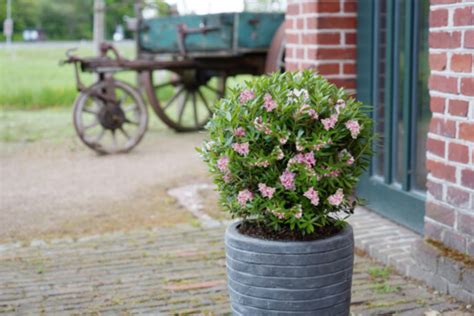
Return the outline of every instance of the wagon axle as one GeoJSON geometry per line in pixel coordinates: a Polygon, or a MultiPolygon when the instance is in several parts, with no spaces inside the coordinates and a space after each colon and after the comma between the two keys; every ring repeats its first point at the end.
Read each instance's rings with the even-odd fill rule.
{"type": "Polygon", "coordinates": [[[98,114],[98,119],[101,125],[106,129],[115,130],[121,128],[126,121],[125,112],[118,106],[106,106],[101,109],[98,114]]]}

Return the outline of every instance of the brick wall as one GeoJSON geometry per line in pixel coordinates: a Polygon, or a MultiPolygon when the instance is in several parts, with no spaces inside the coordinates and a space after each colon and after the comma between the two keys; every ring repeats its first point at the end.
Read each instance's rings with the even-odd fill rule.
{"type": "Polygon", "coordinates": [[[286,17],[286,66],[288,70],[302,69],[311,67],[331,81],[339,86],[354,90],[356,85],[356,70],[355,66],[356,58],[356,40],[357,4],[356,0],[289,0],[286,17]]]}
{"type": "Polygon", "coordinates": [[[474,111],[474,53],[474,3],[469,1],[449,0],[431,0],[430,13],[430,33],[429,37],[431,74],[429,84],[431,99],[430,104],[433,115],[431,121],[427,143],[428,194],[426,206],[425,229],[426,237],[440,241],[450,247],[474,256],[474,111]]]}

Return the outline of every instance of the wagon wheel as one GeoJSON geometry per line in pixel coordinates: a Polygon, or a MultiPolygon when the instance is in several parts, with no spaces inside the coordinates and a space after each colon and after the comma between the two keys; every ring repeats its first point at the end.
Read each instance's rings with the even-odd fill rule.
{"type": "Polygon", "coordinates": [[[155,112],[164,123],[178,132],[186,132],[199,130],[203,128],[212,114],[212,107],[217,100],[224,96],[226,78],[225,74],[196,69],[191,69],[178,72],[165,71],[161,73],[165,78],[158,80],[157,76],[151,71],[144,74],[144,81],[148,98],[155,112]]]}
{"type": "Polygon", "coordinates": [[[265,66],[265,73],[269,74],[275,72],[283,72],[285,69],[285,47],[286,45],[284,24],[282,24],[275,33],[272,40],[270,47],[268,51],[265,66]]]}
{"type": "Polygon", "coordinates": [[[76,132],[83,143],[95,151],[101,154],[107,154],[128,152],[138,144],[142,138],[146,130],[148,121],[148,115],[146,107],[139,93],[131,86],[123,82],[113,79],[106,79],[95,84],[80,93],[75,103],[73,115],[73,120],[76,132]]]}

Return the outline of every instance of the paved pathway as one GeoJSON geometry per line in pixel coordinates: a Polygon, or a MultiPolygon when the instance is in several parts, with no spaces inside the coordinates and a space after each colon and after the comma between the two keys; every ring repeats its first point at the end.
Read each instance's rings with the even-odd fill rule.
{"type": "MultiPolygon", "coordinates": [[[[109,234],[72,241],[65,240],[25,247],[0,250],[0,314],[15,315],[73,315],[82,314],[119,315],[137,314],[160,315],[182,315],[191,314],[214,315],[228,314],[229,310],[225,281],[225,268],[223,240],[223,227],[201,229],[188,226],[180,226],[172,228],[165,228],[155,231],[139,231],[109,234]]],[[[446,297],[431,293],[424,287],[387,270],[367,257],[358,255],[356,259],[353,287],[352,312],[356,315],[391,315],[395,313],[409,315],[440,315],[436,311],[456,315],[469,314],[461,312],[462,306],[451,301],[446,297]]]]}

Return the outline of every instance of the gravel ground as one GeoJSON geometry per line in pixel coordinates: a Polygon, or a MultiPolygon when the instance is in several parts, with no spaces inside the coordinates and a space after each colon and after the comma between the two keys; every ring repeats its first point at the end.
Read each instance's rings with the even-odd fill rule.
{"type": "Polygon", "coordinates": [[[32,143],[1,143],[0,169],[0,242],[97,233],[140,226],[166,225],[193,220],[186,211],[169,206],[174,202],[165,192],[169,188],[206,179],[205,165],[201,163],[194,148],[200,144],[205,134],[201,133],[185,134],[177,134],[170,131],[161,131],[147,134],[143,141],[135,150],[128,154],[108,156],[98,156],[74,140],[70,140],[60,143],[50,143],[43,141],[32,143]]]}

